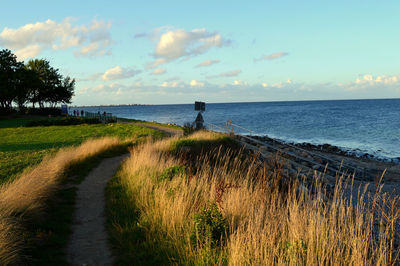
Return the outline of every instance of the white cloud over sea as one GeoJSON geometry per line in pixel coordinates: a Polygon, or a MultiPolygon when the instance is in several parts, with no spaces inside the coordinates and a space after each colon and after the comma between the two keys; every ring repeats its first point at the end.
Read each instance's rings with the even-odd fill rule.
{"type": "Polygon", "coordinates": [[[104,81],[121,79],[130,78],[142,72],[139,70],[124,68],[120,66],[116,66],[116,67],[111,68],[106,71],[105,72],[101,77],[104,81]]]}
{"type": "MultiPolygon", "coordinates": [[[[146,64],[146,68],[154,68],[160,65],[179,59],[185,59],[205,53],[212,48],[219,48],[230,43],[230,41],[222,37],[221,33],[215,32],[208,32],[205,28],[195,29],[189,31],[182,29],[171,29],[167,27],[163,27],[154,30],[152,34],[146,34],[142,33],[136,35],[136,38],[143,37],[150,37],[155,43],[155,47],[153,55],[154,60],[146,64]]],[[[215,61],[210,61],[208,65],[218,62],[215,61]]]]}

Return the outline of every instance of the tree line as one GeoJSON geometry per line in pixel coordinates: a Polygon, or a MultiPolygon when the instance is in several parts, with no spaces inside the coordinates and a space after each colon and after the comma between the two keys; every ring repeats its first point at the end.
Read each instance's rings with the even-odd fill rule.
{"type": "Polygon", "coordinates": [[[8,49],[0,50],[0,104],[1,112],[11,111],[16,105],[21,113],[29,104],[34,108],[56,107],[60,103],[71,103],[71,99],[74,94],[75,84],[75,79],[72,79],[68,76],[65,77],[59,73],[59,70],[52,67],[49,61],[42,59],[34,59],[30,60],[26,63],[17,61],[17,57],[8,49]]]}

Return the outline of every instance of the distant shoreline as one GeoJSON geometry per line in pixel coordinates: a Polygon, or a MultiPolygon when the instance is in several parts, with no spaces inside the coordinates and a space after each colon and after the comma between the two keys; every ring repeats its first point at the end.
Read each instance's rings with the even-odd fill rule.
{"type": "Polygon", "coordinates": [[[151,106],[154,104],[114,104],[116,105],[110,104],[112,105],[92,105],[72,106],[72,105],[67,107],[72,108],[84,108],[101,107],[114,107],[135,106],[151,106]]]}
{"type": "MultiPolygon", "coordinates": [[[[377,98],[373,99],[369,98],[364,98],[366,99],[320,99],[298,100],[280,100],[262,101],[234,102],[206,102],[206,104],[232,104],[245,103],[243,104],[250,103],[274,103],[297,102],[318,102],[341,101],[364,101],[387,100],[400,100],[400,98],[377,98]]],[[[73,108],[88,107],[108,107],[131,106],[144,106],[167,105],[188,105],[193,104],[194,106],[194,102],[192,103],[168,103],[146,104],[125,104],[95,105],[70,105],[69,107],[73,108]]]]}

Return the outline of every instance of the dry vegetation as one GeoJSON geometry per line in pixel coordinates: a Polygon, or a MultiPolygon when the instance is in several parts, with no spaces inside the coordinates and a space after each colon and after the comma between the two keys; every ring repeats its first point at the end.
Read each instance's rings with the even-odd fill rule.
{"type": "Polygon", "coordinates": [[[108,137],[100,139],[94,140],[89,140],[77,147],[63,148],[54,155],[44,158],[42,162],[36,167],[23,173],[19,178],[12,182],[5,184],[0,187],[0,265],[16,264],[21,258],[19,253],[26,243],[22,243],[24,233],[23,224],[31,219],[39,219],[44,209],[44,204],[53,194],[57,189],[64,176],[66,170],[72,166],[112,148],[117,147],[123,143],[117,138],[108,137]]]}
{"type": "Polygon", "coordinates": [[[214,149],[207,148],[207,152],[201,152],[196,143],[217,142],[225,137],[201,131],[183,140],[172,139],[146,143],[132,150],[130,159],[126,161],[116,179],[122,189],[110,192],[125,194],[121,197],[113,194],[111,207],[137,212],[138,216],[133,215],[131,221],[114,210],[109,218],[114,246],[127,254],[119,253],[120,257],[141,259],[134,254],[143,252],[142,248],[148,248],[152,256],[165,257],[170,264],[271,265],[391,265],[399,263],[399,249],[395,241],[398,236],[396,230],[399,217],[399,199],[382,194],[378,188],[376,195],[366,195],[361,188],[356,201],[350,200],[345,192],[352,186],[345,177],[338,177],[335,192],[327,198],[321,181],[323,177],[315,175],[312,187],[301,181],[291,181],[284,177],[279,160],[273,159],[264,165],[258,164],[258,158],[246,156],[242,151],[221,149],[214,144],[214,149]],[[138,240],[132,232],[139,230],[143,236],[138,240]],[[139,250],[137,242],[146,242],[139,250]]]}

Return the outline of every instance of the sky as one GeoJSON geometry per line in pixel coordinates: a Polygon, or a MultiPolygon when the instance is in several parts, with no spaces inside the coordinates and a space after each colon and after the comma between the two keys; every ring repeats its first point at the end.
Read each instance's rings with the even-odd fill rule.
{"type": "Polygon", "coordinates": [[[208,102],[242,102],[352,99],[400,98],[400,1],[357,1],[307,1],[187,1],[92,1],[2,0],[0,12],[0,49],[9,49],[17,55],[18,60],[26,62],[31,59],[46,59],[65,76],[77,79],[73,105],[142,104],[167,104],[192,103],[198,100],[208,102]]]}

